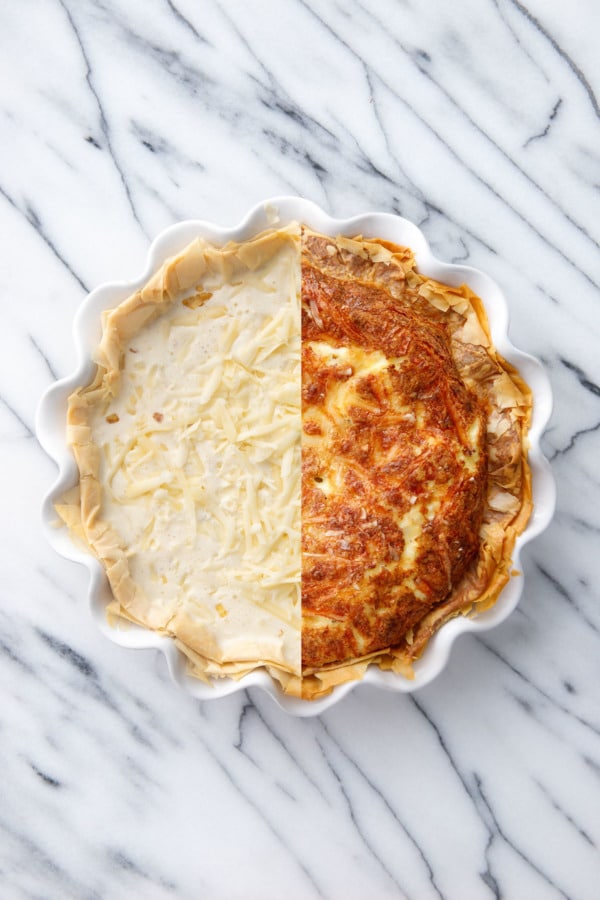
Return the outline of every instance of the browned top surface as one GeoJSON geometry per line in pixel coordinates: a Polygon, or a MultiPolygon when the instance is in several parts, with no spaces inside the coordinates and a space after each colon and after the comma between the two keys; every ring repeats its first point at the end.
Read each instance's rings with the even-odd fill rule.
{"type": "Polygon", "coordinates": [[[480,403],[461,381],[450,351],[449,337],[439,316],[426,314],[406,296],[394,296],[380,283],[356,279],[340,253],[338,267],[328,254],[329,239],[312,237],[305,248],[302,273],[302,399],[303,403],[302,544],[303,667],[310,669],[401,644],[412,627],[448,597],[476,556],[486,485],[485,423],[480,403]],[[322,345],[347,349],[335,359],[322,345]]]}

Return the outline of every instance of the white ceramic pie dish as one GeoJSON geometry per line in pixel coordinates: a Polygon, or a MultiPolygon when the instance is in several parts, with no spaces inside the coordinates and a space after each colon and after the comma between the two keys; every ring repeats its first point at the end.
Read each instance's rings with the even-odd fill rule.
{"type": "Polygon", "coordinates": [[[540,449],[540,439],[551,413],[552,399],[549,381],[539,361],[515,348],[507,338],[508,310],[501,290],[492,279],[475,268],[445,263],[433,257],[423,233],[412,223],[392,214],[370,213],[343,220],[330,217],[314,203],[295,197],[279,197],[259,203],[238,225],[227,229],[201,220],[186,221],[168,228],[151,245],[145,272],[133,281],[101,285],[84,300],[74,320],[74,338],[78,355],[78,368],[69,376],[51,385],[41,400],[36,421],[37,437],[47,453],[58,464],[59,474],[43,502],[43,525],[49,542],[62,556],[85,565],[90,574],[89,599],[92,616],[101,631],[113,642],[130,649],[153,648],[163,651],[173,680],[188,693],[200,699],[215,699],[252,686],[262,687],[285,711],[298,716],[314,716],[337,702],[351,690],[364,683],[399,692],[412,692],[428,683],[443,670],[456,637],[465,632],[483,632],[504,621],[517,605],[525,582],[523,574],[513,576],[492,608],[474,618],[455,617],[434,634],[421,658],[415,663],[413,680],[371,666],[362,681],[343,684],[326,697],[311,701],[286,696],[266,672],[256,670],[239,681],[219,679],[208,685],[186,674],[185,658],[172,641],[140,627],[112,628],[106,621],[105,608],[112,596],[103,568],[93,556],[74,544],[65,528],[58,527],[53,503],[79,479],[74,458],[65,438],[67,401],[73,389],[90,381],[96,369],[91,356],[101,337],[101,311],[115,306],[148,281],[165,260],[177,253],[199,235],[217,244],[248,239],[271,225],[300,221],[312,229],[330,235],[377,237],[412,248],[421,273],[455,287],[465,282],[484,301],[494,342],[499,353],[517,368],[533,392],[534,404],[530,434],[529,460],[532,472],[533,512],[525,531],[518,537],[512,558],[515,570],[520,571],[520,553],[524,545],[539,534],[551,520],[555,504],[555,485],[549,464],[540,449]]]}

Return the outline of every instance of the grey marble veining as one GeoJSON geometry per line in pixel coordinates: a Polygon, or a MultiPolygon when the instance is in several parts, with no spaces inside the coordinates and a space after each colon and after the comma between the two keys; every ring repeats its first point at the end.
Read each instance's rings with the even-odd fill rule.
{"type": "Polygon", "coordinates": [[[600,380],[600,236],[598,209],[600,182],[600,6],[592,0],[566,5],[555,0],[465,0],[459,3],[377,0],[260,2],[171,0],[29,0],[0,7],[0,221],[2,226],[0,396],[1,497],[0,711],[0,895],[7,898],[206,898],[210,900],[336,898],[515,898],[591,900],[600,896],[600,592],[598,587],[600,380]],[[101,638],[86,610],[86,574],[45,546],[39,522],[39,503],[55,472],[34,437],[34,410],[45,386],[74,369],[71,320],[86,291],[104,281],[135,277],[142,270],[149,240],[170,223],[194,216],[232,225],[255,201],[284,192],[304,195],[340,217],[373,209],[401,213],[421,226],[439,257],[480,267],[501,284],[509,301],[513,342],[543,359],[552,380],[556,409],[544,442],[558,481],[559,501],[554,524],[524,554],[526,586],[519,608],[507,622],[481,639],[461,638],[442,677],[410,698],[362,688],[316,720],[294,720],[256,691],[201,705],[174,689],[162,659],[151,651],[127,652],[101,638]]]}

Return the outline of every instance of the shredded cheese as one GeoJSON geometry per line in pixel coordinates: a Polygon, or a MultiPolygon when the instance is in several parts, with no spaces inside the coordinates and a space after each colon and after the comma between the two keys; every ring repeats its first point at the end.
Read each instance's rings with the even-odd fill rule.
{"type": "Polygon", "coordinates": [[[210,291],[193,290],[190,303],[179,302],[135,336],[135,355],[125,354],[119,395],[94,418],[95,441],[104,448],[103,472],[113,494],[103,496],[103,516],[112,522],[127,549],[133,579],[160,604],[184,606],[187,615],[211,632],[211,638],[222,657],[231,659],[240,653],[240,635],[248,635],[248,659],[264,643],[266,658],[274,640],[284,644],[282,659],[293,668],[299,668],[300,592],[300,290],[298,242],[287,241],[262,267],[242,273],[235,283],[210,284],[210,291]],[[120,418],[107,423],[107,415],[120,418]]]}

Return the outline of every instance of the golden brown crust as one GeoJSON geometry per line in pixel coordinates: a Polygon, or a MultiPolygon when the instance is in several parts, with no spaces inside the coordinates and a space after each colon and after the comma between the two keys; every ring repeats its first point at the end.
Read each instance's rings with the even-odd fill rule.
{"type": "Polygon", "coordinates": [[[514,539],[526,524],[532,504],[525,447],[531,403],[529,390],[492,348],[482,303],[466,287],[450,288],[417,274],[410,251],[377,241],[331,239],[305,231],[303,243],[303,634],[303,696],[314,697],[329,692],[336,684],[361,676],[370,662],[411,676],[411,662],[420,655],[431,635],[451,616],[491,606],[509,576],[514,539]],[[325,347],[347,351],[332,355],[325,347]]]}

